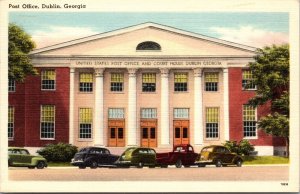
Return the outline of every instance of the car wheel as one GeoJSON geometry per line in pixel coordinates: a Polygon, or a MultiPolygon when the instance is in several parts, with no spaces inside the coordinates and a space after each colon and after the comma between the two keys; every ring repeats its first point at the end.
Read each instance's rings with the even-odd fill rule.
{"type": "Polygon", "coordinates": [[[203,164],[198,164],[198,167],[205,167],[207,165],[203,164]]]}
{"type": "Polygon", "coordinates": [[[143,168],[144,164],[140,161],[137,166],[139,168],[143,168]]]}
{"type": "Polygon", "coordinates": [[[215,161],[217,162],[215,163],[216,167],[221,167],[222,165],[222,161],[219,159],[215,161]]]}
{"type": "Polygon", "coordinates": [[[92,169],[96,169],[98,167],[98,163],[95,161],[91,161],[90,164],[90,168],[92,169]]]}
{"type": "Polygon", "coordinates": [[[176,161],[178,162],[175,163],[176,168],[181,168],[182,166],[182,161],[180,159],[176,161]]]}
{"type": "Polygon", "coordinates": [[[79,167],[78,165],[79,169],[85,169],[87,167],[84,165],[79,165],[79,167]]]}
{"type": "Polygon", "coordinates": [[[36,167],[32,166],[28,166],[29,169],[34,169],[36,167]]]}
{"type": "Polygon", "coordinates": [[[36,167],[38,168],[36,169],[43,169],[45,166],[45,162],[41,161],[38,162],[36,167]]]}
{"type": "Polygon", "coordinates": [[[241,167],[242,166],[242,162],[239,158],[239,161],[238,159],[236,163],[237,167],[241,167]]]}

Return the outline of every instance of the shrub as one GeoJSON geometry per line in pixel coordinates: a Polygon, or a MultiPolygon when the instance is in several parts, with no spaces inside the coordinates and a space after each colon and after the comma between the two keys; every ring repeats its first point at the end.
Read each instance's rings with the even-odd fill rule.
{"type": "Polygon", "coordinates": [[[226,141],[226,143],[222,144],[226,147],[232,152],[237,153],[239,155],[250,155],[251,152],[254,151],[254,146],[250,144],[251,143],[247,140],[241,140],[238,144],[237,141],[226,141]]]}
{"type": "Polygon", "coordinates": [[[56,144],[48,144],[43,148],[37,151],[40,155],[46,158],[49,163],[49,161],[56,162],[70,162],[71,160],[74,156],[77,151],[77,147],[70,144],[63,143],[60,143],[56,144]]]}

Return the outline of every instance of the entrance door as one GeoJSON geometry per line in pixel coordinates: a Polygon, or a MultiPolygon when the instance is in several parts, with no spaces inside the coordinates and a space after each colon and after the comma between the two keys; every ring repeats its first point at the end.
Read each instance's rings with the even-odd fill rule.
{"type": "Polygon", "coordinates": [[[183,144],[189,144],[189,120],[175,120],[174,123],[174,145],[183,144]]]}
{"type": "Polygon", "coordinates": [[[109,138],[108,142],[108,146],[113,147],[124,147],[125,145],[125,124],[124,120],[109,120],[108,129],[108,133],[109,138]]]}
{"type": "Polygon", "coordinates": [[[141,121],[141,146],[144,147],[157,147],[157,121],[155,120],[151,120],[149,121],[141,121]]]}

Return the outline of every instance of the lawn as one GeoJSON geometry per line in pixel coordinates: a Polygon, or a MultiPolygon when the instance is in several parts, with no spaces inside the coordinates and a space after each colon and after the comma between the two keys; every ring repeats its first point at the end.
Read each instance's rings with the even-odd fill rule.
{"type": "Polygon", "coordinates": [[[244,162],[243,164],[248,165],[265,164],[289,164],[289,158],[276,156],[243,156],[244,162]]]}

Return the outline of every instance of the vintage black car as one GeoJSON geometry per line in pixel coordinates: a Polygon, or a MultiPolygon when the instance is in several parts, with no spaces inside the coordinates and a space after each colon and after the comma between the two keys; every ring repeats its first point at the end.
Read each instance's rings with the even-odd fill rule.
{"type": "Polygon", "coordinates": [[[120,156],[111,154],[109,150],[105,148],[95,147],[85,147],[87,148],[83,148],[77,153],[75,155],[71,162],[72,165],[77,166],[81,169],[83,169],[87,167],[94,169],[98,167],[113,166],[114,166],[115,161],[117,161],[119,157],[120,156]]]}
{"type": "Polygon", "coordinates": [[[216,167],[218,167],[230,165],[235,165],[239,167],[241,167],[243,161],[241,157],[235,153],[230,152],[225,146],[217,145],[211,145],[213,146],[208,146],[203,148],[200,153],[200,154],[195,162],[199,167],[204,167],[211,164],[216,165],[216,167]]]}

